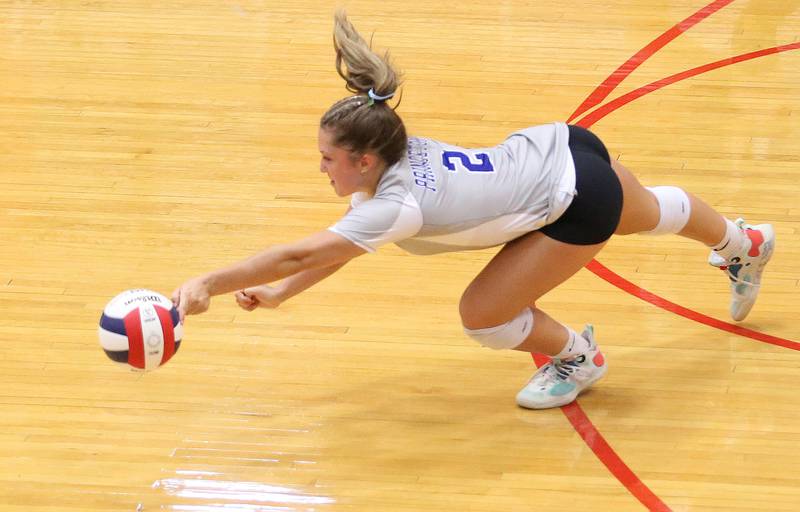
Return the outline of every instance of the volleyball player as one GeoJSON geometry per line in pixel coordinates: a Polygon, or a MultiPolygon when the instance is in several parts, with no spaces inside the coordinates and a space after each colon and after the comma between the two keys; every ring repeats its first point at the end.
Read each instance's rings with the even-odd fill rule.
{"type": "Polygon", "coordinates": [[[626,167],[611,159],[602,141],[584,128],[557,123],[525,128],[512,134],[497,146],[470,150],[423,137],[408,137],[402,120],[387,102],[397,93],[401,78],[386,57],[374,53],[341,11],[335,15],[334,40],[338,72],[354,94],[336,102],[321,118],[319,133],[320,168],[338,196],[352,196],[350,209],[335,225],[296,242],[271,247],[246,260],[187,281],[172,296],[182,316],[205,312],[212,296],[235,291],[238,304],[244,309],[273,308],[335,272],[351,259],[392,242],[409,252],[420,255],[503,246],[463,292],[459,308],[465,334],[485,347],[547,354],[553,360],[539,369],[517,396],[517,404],[534,409],[561,406],[574,400],[579,393],[606,374],[607,364],[589,326],[581,334],[558,322],[535,304],[538,299],[592,261],[613,234],[677,234],[700,242],[711,248],[710,263],[724,270],[730,280],[732,318],[742,321],[753,307],[760,287],[761,275],[774,247],[775,235],[770,224],[753,225],[726,219],[695,195],[675,186],[643,187],[626,167]]]}

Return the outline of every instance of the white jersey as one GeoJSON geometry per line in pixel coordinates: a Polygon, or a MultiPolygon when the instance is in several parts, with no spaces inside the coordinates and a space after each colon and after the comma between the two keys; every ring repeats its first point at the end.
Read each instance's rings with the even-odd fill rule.
{"type": "Polygon", "coordinates": [[[374,196],[370,197],[363,193],[354,193],[351,203],[352,209],[337,223],[329,229],[370,252],[387,243],[394,243],[410,253],[423,254],[486,248],[502,244],[553,222],[566,210],[575,194],[575,168],[568,146],[569,131],[565,123],[554,123],[525,129],[512,134],[501,144],[492,148],[466,149],[425,138],[409,137],[407,152],[403,159],[385,171],[379,182],[374,196]]]}

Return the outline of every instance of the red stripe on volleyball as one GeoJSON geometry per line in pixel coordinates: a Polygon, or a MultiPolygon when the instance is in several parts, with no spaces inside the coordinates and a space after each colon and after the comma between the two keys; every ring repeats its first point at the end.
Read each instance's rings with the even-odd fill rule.
{"type": "Polygon", "coordinates": [[[154,304],[154,308],[159,318],[163,334],[163,353],[160,365],[164,364],[175,354],[175,344],[173,324],[170,312],[164,308],[154,304]]]}
{"type": "Polygon", "coordinates": [[[136,368],[141,369],[145,369],[145,353],[142,330],[139,308],[135,308],[124,317],[124,320],[129,349],[128,360],[128,364],[136,368]]]}

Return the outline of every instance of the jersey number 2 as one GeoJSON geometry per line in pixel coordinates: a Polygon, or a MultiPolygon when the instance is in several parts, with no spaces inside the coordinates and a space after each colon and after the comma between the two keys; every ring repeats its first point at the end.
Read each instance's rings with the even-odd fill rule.
{"type": "Polygon", "coordinates": [[[467,169],[470,172],[494,172],[494,168],[488,154],[484,153],[475,153],[474,155],[479,161],[478,163],[472,162],[466,153],[455,151],[446,151],[442,153],[443,164],[449,171],[456,171],[455,161],[459,161],[463,167],[467,169]]]}

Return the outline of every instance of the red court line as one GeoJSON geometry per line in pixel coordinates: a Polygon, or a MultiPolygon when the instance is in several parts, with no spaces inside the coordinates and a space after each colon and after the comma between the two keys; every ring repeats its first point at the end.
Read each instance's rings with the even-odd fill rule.
{"type": "MultiPolygon", "coordinates": [[[[591,421],[576,400],[560,408],[575,430],[597,457],[620,483],[649,510],[660,512],[670,512],[669,507],[642,482],[615,452],[591,421]]],[[[541,366],[549,361],[549,358],[539,354],[533,354],[537,366],[541,366]]]]}
{"type": "MultiPolygon", "coordinates": [[[[710,317],[678,305],[633,284],[607,268],[594,259],[586,268],[615,286],[656,306],[697,322],[745,337],[795,350],[800,350],[800,343],[755,331],[710,317]]],[[[675,74],[671,76],[651,83],[628,93],[600,107],[580,120],[577,124],[588,128],[609,114],[629,103],[645,95],[677,82],[715,69],[769,55],[800,49],[800,41],[790,44],[773,47],[743,54],[714,62],[675,74]]]]}
{"type": "MultiPolygon", "coordinates": [[[[590,449],[627,490],[651,511],[670,511],[669,507],[641,481],[608,444],[576,401],[560,408],[565,416],[590,449]]],[[[623,290],[664,309],[710,326],[761,341],[796,350],[800,349],[800,343],[779,338],[715,319],[680,306],[643,289],[614,273],[594,259],[587,267],[591,271],[608,282],[623,290]]],[[[617,109],[649,93],[681,80],[725,66],[768,55],[800,48],[800,42],[754,52],[719,61],[674,75],[627,94],[603,106],[577,123],[587,128],[617,109]]],[[[615,73],[613,79],[604,82],[606,89],[590,96],[570,119],[579,114],[582,108],[598,98],[597,102],[601,101],[645,59],[636,60],[631,58],[635,65],[621,66],[615,73]]],[[[731,1],[720,1],[711,4],[696,14],[705,13],[693,25],[726,5],[731,1]]],[[[655,40],[664,43],[653,50],[652,54],[672,39],[665,34],[655,40]]],[[[539,355],[533,355],[538,367],[545,364],[549,358],[539,355]]],[[[680,32],[671,37],[677,37],[680,32]]]]}
{"type": "Polygon", "coordinates": [[[679,305],[661,297],[638,286],[610,270],[594,259],[585,267],[604,280],[630,294],[663,309],[703,324],[728,332],[759,341],[794,350],[800,350],[800,343],[756,331],[711,317],[679,305]]]}
{"type": "Polygon", "coordinates": [[[652,41],[610,74],[584,101],[566,121],[570,122],[578,116],[601,102],[626,78],[645,61],[674,39],[700,22],[732,2],[734,0],[715,0],[671,28],[652,41]]]}
{"type": "Polygon", "coordinates": [[[797,49],[800,49],[800,42],[793,43],[759,50],[724,59],[690,69],[651,83],[623,95],[603,105],[580,120],[576,124],[588,128],[609,114],[623,106],[641,97],[664,87],[694,76],[737,63],[769,55],[797,49]]]}

